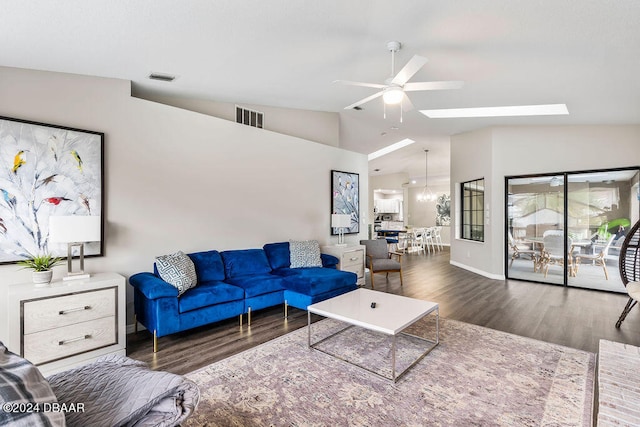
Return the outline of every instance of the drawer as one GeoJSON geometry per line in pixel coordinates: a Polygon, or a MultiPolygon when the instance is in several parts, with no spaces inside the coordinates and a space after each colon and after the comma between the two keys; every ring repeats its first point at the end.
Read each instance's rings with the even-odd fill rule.
{"type": "Polygon", "coordinates": [[[355,251],[345,252],[342,257],[341,268],[344,271],[345,267],[359,264],[363,264],[364,260],[364,251],[360,250],[355,251]]]}
{"type": "Polygon", "coordinates": [[[362,264],[358,264],[360,265],[352,265],[341,268],[342,271],[347,271],[355,273],[359,278],[364,276],[364,269],[362,264]]]}
{"type": "Polygon", "coordinates": [[[33,300],[23,302],[23,334],[29,334],[109,316],[114,316],[116,312],[116,287],[67,295],[57,297],[33,300]]]}
{"type": "Polygon", "coordinates": [[[35,364],[41,364],[117,343],[117,332],[115,316],[103,318],[30,334],[23,337],[23,357],[35,364]]]}

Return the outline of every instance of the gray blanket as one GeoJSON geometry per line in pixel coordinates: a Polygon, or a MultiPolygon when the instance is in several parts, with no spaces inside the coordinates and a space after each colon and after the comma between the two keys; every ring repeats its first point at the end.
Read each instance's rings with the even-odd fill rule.
{"type": "Polygon", "coordinates": [[[52,375],[48,380],[59,402],[70,405],[84,404],[83,411],[70,411],[65,413],[67,426],[177,426],[193,413],[199,400],[200,394],[197,385],[181,376],[165,372],[149,370],[145,363],[121,356],[110,355],[105,356],[90,364],[52,375]]]}

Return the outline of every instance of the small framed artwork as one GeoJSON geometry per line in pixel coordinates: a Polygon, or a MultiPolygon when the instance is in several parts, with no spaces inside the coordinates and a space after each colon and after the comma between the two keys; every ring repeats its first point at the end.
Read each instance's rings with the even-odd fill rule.
{"type": "MultiPolygon", "coordinates": [[[[331,214],[349,214],[351,219],[350,226],[344,230],[344,234],[354,234],[359,233],[359,174],[355,173],[331,170],[331,214]]],[[[331,227],[331,235],[339,235],[338,228],[331,227]]]]}
{"type": "MultiPolygon", "coordinates": [[[[49,216],[98,216],[102,218],[103,200],[103,167],[104,133],[96,132],[4,117],[0,117],[0,264],[13,263],[34,255],[49,254],[62,257],[66,256],[66,245],[49,243],[49,216]]],[[[103,255],[103,232],[101,226],[100,241],[85,244],[85,255],[103,255]]]]}

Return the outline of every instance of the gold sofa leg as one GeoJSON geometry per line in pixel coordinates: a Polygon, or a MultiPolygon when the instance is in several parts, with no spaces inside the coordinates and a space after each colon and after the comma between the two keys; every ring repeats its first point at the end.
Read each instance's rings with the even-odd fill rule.
{"type": "Polygon", "coordinates": [[[284,318],[287,319],[288,319],[288,303],[286,299],[284,302],[284,318]]]}
{"type": "Polygon", "coordinates": [[[248,325],[250,328],[251,324],[251,307],[248,307],[248,311],[247,315],[248,321],[248,325]]]}
{"type": "Polygon", "coordinates": [[[240,314],[239,317],[239,326],[242,327],[243,325],[243,314],[240,314]]]}
{"type": "Polygon", "coordinates": [[[153,352],[157,354],[158,348],[157,334],[156,330],[154,330],[153,335],[153,352]]]}

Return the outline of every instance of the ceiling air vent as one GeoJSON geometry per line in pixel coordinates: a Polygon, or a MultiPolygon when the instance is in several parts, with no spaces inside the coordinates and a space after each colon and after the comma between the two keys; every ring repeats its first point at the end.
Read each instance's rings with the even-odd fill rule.
{"type": "Polygon", "coordinates": [[[168,82],[172,82],[176,77],[172,75],[159,73],[152,73],[149,75],[149,79],[163,81],[168,82]]]}
{"type": "Polygon", "coordinates": [[[239,123],[258,128],[263,128],[263,119],[264,113],[244,108],[236,105],[236,122],[239,123]]]}

